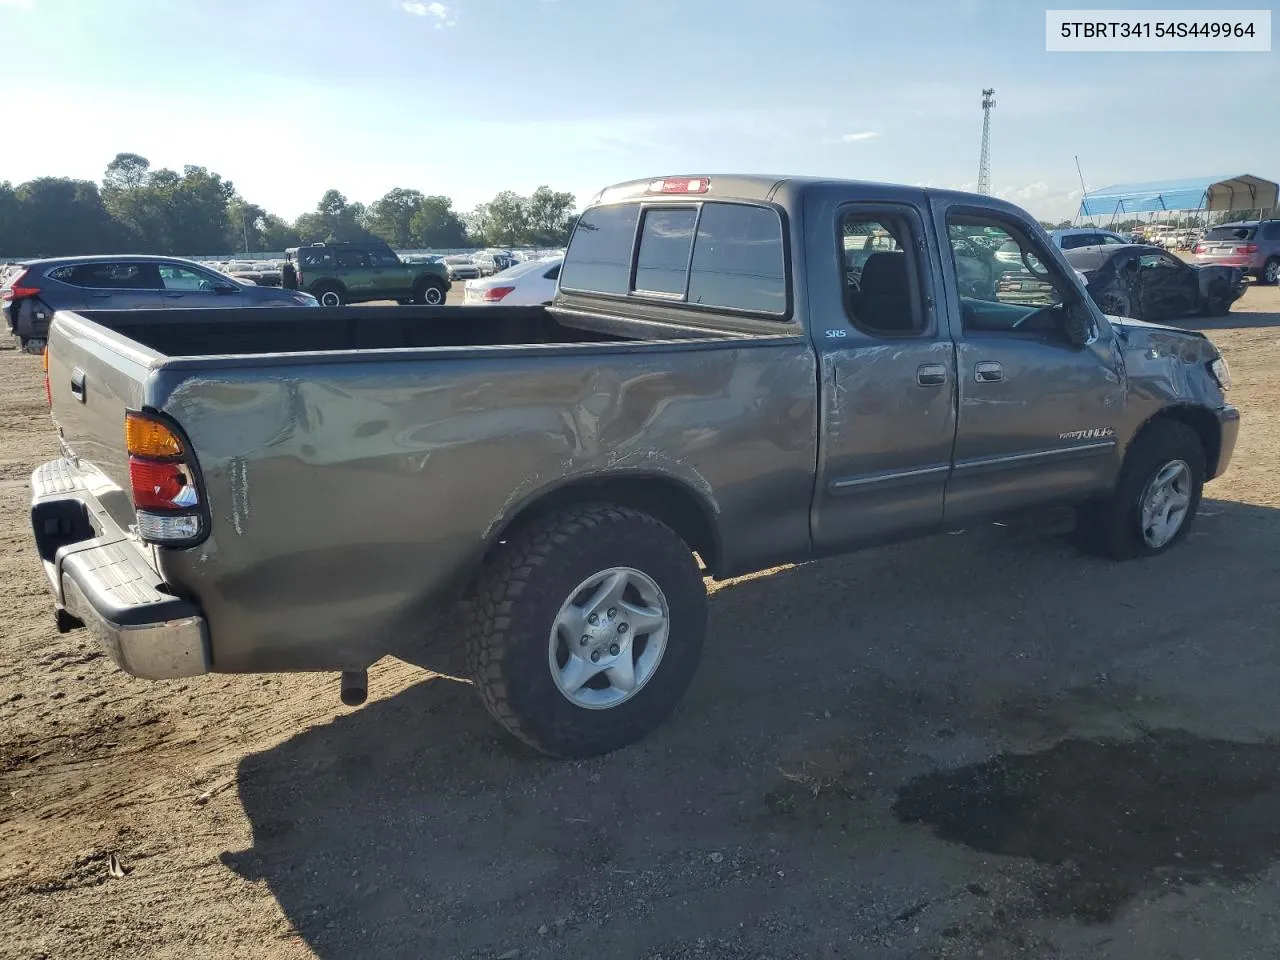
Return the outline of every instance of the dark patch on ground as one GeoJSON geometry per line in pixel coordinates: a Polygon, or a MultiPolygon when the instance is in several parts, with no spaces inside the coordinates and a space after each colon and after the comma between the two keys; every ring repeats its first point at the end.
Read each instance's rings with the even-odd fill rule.
{"type": "Polygon", "coordinates": [[[902,821],[929,824],[940,838],[990,853],[1027,858],[1058,867],[1054,881],[1040,892],[1042,908],[1049,914],[1090,922],[1108,921],[1140,890],[1174,889],[1207,881],[1234,883],[1250,879],[1280,857],[1280,745],[1200,739],[1182,731],[1160,731],[1133,742],[1066,740],[1041,753],[1001,755],[982,763],[921,776],[900,788],[893,810],[902,821]]]}

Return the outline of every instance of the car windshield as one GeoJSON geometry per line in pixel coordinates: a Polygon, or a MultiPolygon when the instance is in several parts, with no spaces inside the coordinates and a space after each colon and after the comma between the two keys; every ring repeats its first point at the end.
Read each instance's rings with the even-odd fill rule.
{"type": "Polygon", "coordinates": [[[445,257],[445,262],[454,265],[472,265],[475,263],[471,258],[460,256],[445,257]]]}

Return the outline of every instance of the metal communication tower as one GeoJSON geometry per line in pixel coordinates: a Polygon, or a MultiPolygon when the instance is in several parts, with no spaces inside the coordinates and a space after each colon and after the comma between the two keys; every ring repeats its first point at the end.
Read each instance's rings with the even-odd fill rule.
{"type": "Polygon", "coordinates": [[[983,96],[982,105],[984,115],[981,148],[980,162],[977,183],[977,193],[985,195],[990,195],[990,117],[991,109],[995,106],[994,93],[994,88],[987,88],[982,91],[983,96]]]}

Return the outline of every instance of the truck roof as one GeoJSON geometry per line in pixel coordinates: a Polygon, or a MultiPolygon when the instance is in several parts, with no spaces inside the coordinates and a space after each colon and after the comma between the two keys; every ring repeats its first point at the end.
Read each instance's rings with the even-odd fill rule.
{"type": "Polygon", "coordinates": [[[590,205],[638,199],[684,202],[701,199],[728,199],[757,202],[777,202],[784,206],[794,206],[808,192],[830,190],[848,195],[865,194],[867,199],[887,200],[917,198],[922,194],[967,202],[975,206],[1002,210],[1025,215],[1021,208],[993,196],[923,186],[827,177],[751,174],[688,174],[658,176],[621,182],[602,189],[592,200],[590,205]],[[698,185],[700,189],[664,190],[658,185],[665,183],[678,185],[682,182],[698,185]]]}

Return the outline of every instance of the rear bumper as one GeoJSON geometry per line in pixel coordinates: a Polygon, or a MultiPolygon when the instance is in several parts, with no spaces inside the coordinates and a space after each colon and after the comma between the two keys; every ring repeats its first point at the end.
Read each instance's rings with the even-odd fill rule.
{"type": "Polygon", "coordinates": [[[60,629],[67,629],[67,616],[82,622],[120,669],[144,679],[167,679],[196,676],[210,671],[211,663],[207,625],[197,605],[174,595],[148,561],[139,546],[128,538],[99,506],[74,467],[63,459],[41,465],[32,475],[32,523],[36,544],[55,599],[60,629]]]}
{"type": "Polygon", "coordinates": [[[1221,476],[1226,470],[1229,465],[1237,440],[1239,430],[1240,414],[1238,408],[1228,405],[1215,411],[1220,427],[1220,433],[1221,441],[1218,459],[1211,479],[1221,476]]]}

